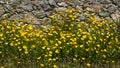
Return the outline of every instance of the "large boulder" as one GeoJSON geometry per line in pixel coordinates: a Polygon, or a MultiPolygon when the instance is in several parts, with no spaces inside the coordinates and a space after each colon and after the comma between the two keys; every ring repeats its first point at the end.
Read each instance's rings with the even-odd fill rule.
{"type": "Polygon", "coordinates": [[[4,12],[4,6],[3,8],[0,4],[0,17],[3,13],[4,15],[5,10],[4,12]]]}

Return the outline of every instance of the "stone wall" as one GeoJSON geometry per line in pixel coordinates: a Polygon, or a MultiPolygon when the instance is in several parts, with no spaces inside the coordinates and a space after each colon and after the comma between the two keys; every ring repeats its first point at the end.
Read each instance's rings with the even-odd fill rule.
{"type": "Polygon", "coordinates": [[[111,19],[116,20],[119,16],[120,18],[120,0],[1,0],[0,3],[0,20],[7,19],[5,18],[12,20],[18,20],[18,21],[22,20],[27,21],[27,20],[33,24],[37,24],[46,23],[46,21],[50,15],[54,12],[58,12],[60,11],[64,12],[67,8],[74,8],[78,10],[84,11],[88,10],[88,11],[96,13],[96,14],[98,17],[102,17],[106,19],[111,19]]]}

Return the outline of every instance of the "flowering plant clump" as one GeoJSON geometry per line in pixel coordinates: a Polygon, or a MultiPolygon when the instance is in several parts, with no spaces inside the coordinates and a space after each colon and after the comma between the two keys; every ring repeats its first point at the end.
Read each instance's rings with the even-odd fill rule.
{"type": "Polygon", "coordinates": [[[18,65],[16,66],[22,65],[22,62],[27,63],[34,62],[34,64],[38,65],[41,67],[50,67],[57,68],[59,67],[58,62],[63,63],[71,62],[86,63],[86,66],[90,66],[93,63],[107,63],[114,63],[114,62],[119,60],[120,54],[120,35],[118,32],[117,26],[116,23],[107,23],[105,20],[101,19],[96,19],[96,17],[94,14],[90,14],[88,11],[84,12],[81,12],[77,10],[72,9],[68,9],[65,13],[59,12],[60,13],[56,13],[50,17],[49,23],[53,25],[52,26],[46,30],[43,29],[48,28],[44,25],[41,25],[42,29],[36,29],[29,24],[24,24],[24,22],[20,22],[16,21],[12,22],[5,20],[1,22],[0,27],[0,62],[5,61],[7,61],[3,59],[9,59],[13,60],[14,64],[18,65]],[[81,19],[79,14],[83,14],[85,17],[85,19],[81,19]]]}

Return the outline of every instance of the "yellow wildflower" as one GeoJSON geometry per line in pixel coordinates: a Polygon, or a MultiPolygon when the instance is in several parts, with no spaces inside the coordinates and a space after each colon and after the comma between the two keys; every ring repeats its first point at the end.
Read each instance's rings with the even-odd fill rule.
{"type": "Polygon", "coordinates": [[[97,43],[97,47],[100,47],[99,43],[98,45],[97,43]]]}
{"type": "Polygon", "coordinates": [[[2,51],[0,51],[0,54],[2,54],[2,51]]]}
{"type": "Polygon", "coordinates": [[[92,65],[89,63],[85,64],[89,67],[92,65]]]}
{"type": "Polygon", "coordinates": [[[103,55],[104,58],[106,58],[106,55],[103,55]]]}
{"type": "Polygon", "coordinates": [[[33,45],[31,47],[32,49],[36,47],[37,46],[33,45]]]}
{"type": "Polygon", "coordinates": [[[83,48],[83,45],[78,46],[81,48],[83,48]]]}
{"type": "Polygon", "coordinates": [[[82,40],[86,39],[87,35],[83,35],[81,39],[82,40]]]}
{"type": "Polygon", "coordinates": [[[17,64],[18,64],[22,63],[18,61],[17,64]]]}
{"type": "Polygon", "coordinates": [[[83,60],[85,60],[84,56],[82,59],[83,60]]]}
{"type": "Polygon", "coordinates": [[[41,56],[37,57],[38,60],[42,59],[41,58],[41,56]]]}
{"type": "Polygon", "coordinates": [[[57,50],[56,48],[55,53],[57,53],[58,55],[59,52],[58,48],[57,50]]]}
{"type": "Polygon", "coordinates": [[[40,64],[41,68],[42,67],[46,66],[44,64],[40,64]]]}
{"type": "Polygon", "coordinates": [[[1,66],[0,68],[4,68],[4,66],[1,66]]]}
{"type": "Polygon", "coordinates": [[[57,68],[57,65],[53,65],[53,68],[57,68]]]}
{"type": "Polygon", "coordinates": [[[23,49],[27,49],[27,45],[26,47],[24,44],[23,49]]]}

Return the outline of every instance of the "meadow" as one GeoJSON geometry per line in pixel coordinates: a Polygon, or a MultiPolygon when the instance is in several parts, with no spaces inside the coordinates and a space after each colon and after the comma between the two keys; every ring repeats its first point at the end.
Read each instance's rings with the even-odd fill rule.
{"type": "Polygon", "coordinates": [[[50,18],[48,22],[51,26],[52,27],[47,28],[46,25],[41,25],[41,29],[37,29],[30,24],[26,24],[22,21],[18,22],[19,21],[13,21],[5,20],[1,21],[0,26],[0,68],[119,68],[120,60],[120,30],[116,22],[107,21],[102,18],[97,19],[95,14],[93,13],[87,12],[89,11],[82,12],[78,10],[70,9],[69,8],[66,12],[62,13],[63,12],[54,13],[50,18]],[[80,14],[82,14],[86,17],[83,19],[80,18],[80,14]]]}

